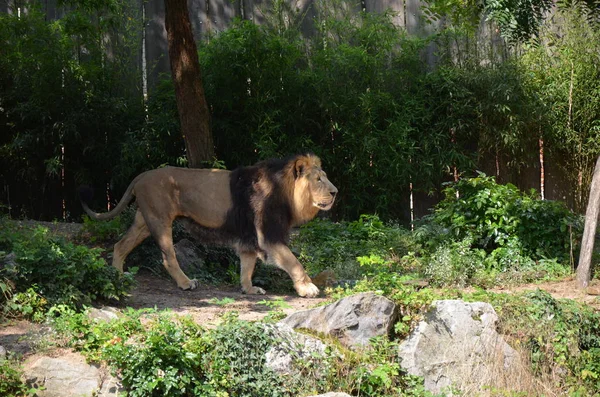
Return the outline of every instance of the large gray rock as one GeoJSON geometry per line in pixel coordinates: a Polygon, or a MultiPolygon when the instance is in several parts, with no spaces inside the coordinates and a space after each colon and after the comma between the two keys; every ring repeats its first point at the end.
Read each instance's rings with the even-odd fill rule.
{"type": "Polygon", "coordinates": [[[200,269],[204,267],[204,261],[199,255],[195,244],[191,241],[187,239],[183,239],[174,245],[174,247],[176,254],[177,260],[181,268],[184,273],[192,273],[196,270],[200,269]]]}
{"type": "Polygon", "coordinates": [[[77,353],[68,352],[59,357],[33,356],[26,361],[23,369],[26,382],[31,386],[45,389],[35,394],[40,397],[60,397],[75,396],[79,397],[98,396],[109,397],[118,395],[119,389],[117,380],[110,376],[103,370],[95,366],[87,364],[84,357],[77,353]]]}
{"type": "Polygon", "coordinates": [[[293,328],[305,328],[336,337],[346,346],[353,347],[368,345],[370,338],[378,336],[387,335],[391,332],[397,313],[396,305],[390,299],[371,293],[361,293],[340,300],[327,306],[296,312],[281,321],[281,323],[288,325],[293,328]]]}
{"type": "Polygon", "coordinates": [[[284,324],[265,324],[265,329],[276,341],[266,355],[266,366],[281,375],[290,375],[298,373],[297,366],[301,363],[303,368],[310,367],[316,370],[313,372],[318,376],[325,375],[322,365],[328,354],[326,345],[318,339],[302,334],[296,332],[291,328],[284,324]]]}
{"type": "Polygon", "coordinates": [[[481,302],[469,303],[458,300],[443,300],[433,302],[432,306],[423,319],[409,337],[399,346],[399,355],[401,359],[401,365],[409,374],[423,376],[426,389],[436,394],[453,385],[468,395],[474,395],[488,386],[510,387],[511,380],[518,379],[523,375],[518,353],[508,345],[496,331],[497,316],[491,305],[481,302]]]}

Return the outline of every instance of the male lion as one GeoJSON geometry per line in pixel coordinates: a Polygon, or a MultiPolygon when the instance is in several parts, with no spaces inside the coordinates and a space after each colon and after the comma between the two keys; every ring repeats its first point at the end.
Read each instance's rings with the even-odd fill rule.
{"type": "Polygon", "coordinates": [[[313,154],[304,154],[281,160],[267,160],[248,167],[240,167],[233,171],[213,169],[192,169],[168,167],[148,171],[141,174],[132,181],[118,205],[111,212],[99,214],[92,211],[82,198],[83,208],[90,217],[97,220],[111,219],[123,211],[135,194],[138,208],[133,224],[122,239],[114,245],[113,266],[122,272],[124,261],[128,254],[149,235],[153,236],[162,252],[164,266],[181,289],[193,289],[197,287],[197,280],[191,280],[182,272],[176,258],[172,237],[172,223],[176,217],[186,217],[192,219],[192,230],[207,235],[206,230],[215,239],[232,246],[240,257],[242,290],[249,294],[266,294],[263,289],[252,285],[252,276],[257,258],[275,264],[287,272],[293,281],[295,289],[300,296],[315,297],[320,290],[314,285],[302,266],[287,246],[290,228],[313,219],[320,210],[329,210],[333,204],[338,190],[328,179],[321,167],[321,160],[313,154]]]}

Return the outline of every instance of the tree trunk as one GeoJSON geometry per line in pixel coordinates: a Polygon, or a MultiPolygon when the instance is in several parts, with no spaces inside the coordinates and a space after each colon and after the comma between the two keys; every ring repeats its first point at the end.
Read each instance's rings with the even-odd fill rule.
{"type": "Polygon", "coordinates": [[[168,42],[170,63],[182,133],[185,142],[189,168],[200,168],[208,162],[212,161],[214,157],[214,149],[212,135],[210,128],[210,116],[203,89],[196,43],[194,39],[186,0],[165,0],[165,20],[168,42]]]}
{"type": "Polygon", "coordinates": [[[594,246],[598,217],[600,210],[600,157],[598,157],[595,167],[591,184],[588,203],[586,213],[584,230],[581,247],[579,261],[577,269],[577,280],[580,288],[586,288],[589,284],[591,277],[591,262],[594,246]]]}

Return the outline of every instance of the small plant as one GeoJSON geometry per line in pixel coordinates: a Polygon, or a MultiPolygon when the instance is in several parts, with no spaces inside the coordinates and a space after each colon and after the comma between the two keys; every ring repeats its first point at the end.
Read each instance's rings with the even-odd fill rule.
{"type": "Polygon", "coordinates": [[[100,220],[102,221],[92,220],[89,216],[85,215],[83,217],[83,232],[89,235],[89,241],[93,243],[103,241],[116,241],[126,230],[128,224],[121,215],[109,220],[100,220]]]}
{"type": "Polygon", "coordinates": [[[208,302],[212,304],[222,306],[226,306],[235,302],[235,299],[227,297],[221,299],[215,298],[211,298],[208,302]]]}
{"type": "Polygon", "coordinates": [[[130,396],[178,396],[203,395],[208,387],[203,386],[204,374],[204,368],[200,365],[202,356],[206,347],[202,339],[203,330],[190,319],[182,318],[176,318],[167,313],[155,316],[142,332],[133,334],[126,338],[115,336],[102,346],[102,357],[115,367],[120,369],[120,377],[130,396]]]}
{"type": "Polygon", "coordinates": [[[0,358],[0,395],[7,397],[34,397],[38,391],[36,388],[30,388],[21,380],[22,373],[16,361],[11,358],[0,358]]]}
{"type": "Polygon", "coordinates": [[[291,305],[286,302],[283,298],[279,297],[271,300],[263,300],[256,303],[258,304],[267,306],[270,310],[264,321],[269,322],[276,322],[286,317],[285,313],[284,313],[282,309],[291,308],[291,305]]]}

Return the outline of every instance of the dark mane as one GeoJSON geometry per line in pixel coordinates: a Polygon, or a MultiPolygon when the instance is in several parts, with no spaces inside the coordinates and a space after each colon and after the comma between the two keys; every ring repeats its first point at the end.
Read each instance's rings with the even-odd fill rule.
{"type": "Polygon", "coordinates": [[[303,156],[315,156],[310,153],[286,157],[285,159],[272,159],[260,161],[254,165],[238,167],[230,174],[230,189],[232,197],[232,207],[228,212],[224,225],[216,230],[209,230],[199,225],[192,225],[193,221],[187,222],[188,230],[201,240],[226,244],[238,243],[243,251],[260,251],[255,223],[258,217],[260,229],[267,244],[283,243],[287,244],[289,237],[289,232],[293,222],[292,204],[289,190],[297,176],[294,165],[297,159],[303,156]]]}

